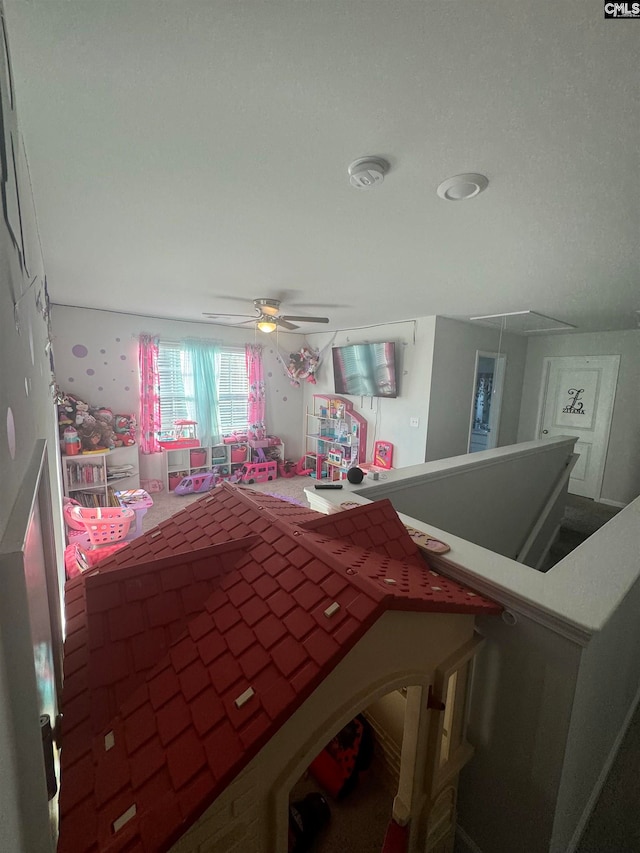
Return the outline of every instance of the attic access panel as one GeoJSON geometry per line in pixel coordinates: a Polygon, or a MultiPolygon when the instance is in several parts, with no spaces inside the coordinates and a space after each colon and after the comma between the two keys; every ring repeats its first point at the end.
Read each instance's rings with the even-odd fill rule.
{"type": "Polygon", "coordinates": [[[500,328],[504,331],[520,334],[537,334],[553,331],[558,331],[577,328],[573,325],[529,310],[523,311],[469,317],[469,320],[500,328]]]}

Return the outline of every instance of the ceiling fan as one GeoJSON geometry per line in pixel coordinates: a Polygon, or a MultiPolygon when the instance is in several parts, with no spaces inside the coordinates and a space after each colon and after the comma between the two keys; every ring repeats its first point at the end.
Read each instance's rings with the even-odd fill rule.
{"type": "Polygon", "coordinates": [[[328,323],[330,318],[324,317],[279,315],[281,301],[277,299],[265,298],[258,298],[253,300],[255,315],[244,314],[204,313],[204,316],[214,319],[245,318],[238,322],[229,324],[239,326],[255,323],[257,329],[266,333],[271,333],[279,327],[290,331],[299,328],[293,321],[308,323],[328,323]]]}

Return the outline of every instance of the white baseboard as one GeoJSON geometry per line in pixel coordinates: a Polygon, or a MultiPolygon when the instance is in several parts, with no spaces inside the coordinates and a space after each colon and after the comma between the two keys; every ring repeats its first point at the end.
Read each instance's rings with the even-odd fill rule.
{"type": "Polygon", "coordinates": [[[610,500],[608,499],[601,498],[596,502],[603,504],[614,507],[623,508],[628,505],[627,503],[610,500]]]}
{"type": "Polygon", "coordinates": [[[468,835],[460,825],[456,825],[456,838],[459,843],[460,844],[457,846],[464,845],[460,853],[482,853],[482,851],[468,835]]]}
{"type": "Polygon", "coordinates": [[[574,853],[580,841],[593,810],[597,802],[629,726],[640,702],[640,687],[635,695],[621,727],[598,777],[572,837],[566,849],[566,853],[574,853]]]}

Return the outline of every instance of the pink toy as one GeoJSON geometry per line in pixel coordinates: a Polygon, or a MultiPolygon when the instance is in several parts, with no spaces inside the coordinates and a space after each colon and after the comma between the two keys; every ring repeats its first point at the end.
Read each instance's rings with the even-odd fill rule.
{"type": "Polygon", "coordinates": [[[381,468],[388,469],[392,468],[393,448],[393,444],[386,441],[376,441],[374,445],[374,455],[373,462],[374,466],[381,468]]]}
{"type": "Polygon", "coordinates": [[[160,446],[166,449],[174,449],[198,447],[199,443],[196,437],[196,430],[197,422],[188,420],[181,419],[174,422],[174,428],[165,434],[161,434],[159,441],[160,446]]]}
{"type": "Polygon", "coordinates": [[[277,461],[261,461],[253,463],[245,463],[240,470],[239,478],[236,482],[241,482],[249,484],[256,482],[263,482],[270,481],[277,478],[277,461]]]}
{"type": "Polygon", "coordinates": [[[71,579],[93,568],[99,563],[125,546],[127,542],[121,541],[113,544],[94,549],[81,547],[78,543],[71,543],[66,547],[64,553],[65,569],[67,579],[71,579]]]}
{"type": "Polygon", "coordinates": [[[126,537],[131,523],[135,517],[133,510],[122,507],[94,507],[90,508],[79,506],[73,506],[69,513],[70,519],[76,523],[83,523],[90,540],[92,546],[110,545],[126,537]]]}
{"type": "Polygon", "coordinates": [[[183,478],[175,488],[174,493],[178,495],[183,495],[207,492],[216,486],[221,480],[218,473],[218,469],[200,474],[194,474],[183,478]]]}

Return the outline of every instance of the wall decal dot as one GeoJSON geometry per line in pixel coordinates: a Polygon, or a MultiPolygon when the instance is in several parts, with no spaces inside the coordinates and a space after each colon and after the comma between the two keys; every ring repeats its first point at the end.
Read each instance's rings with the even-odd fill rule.
{"type": "Polygon", "coordinates": [[[105,390],[104,389],[103,386],[98,386],[98,390],[101,391],[105,390]]]}
{"type": "Polygon", "coordinates": [[[73,382],[75,381],[73,377],[68,377],[68,381],[72,383],[73,382]]]}
{"type": "Polygon", "coordinates": [[[104,349],[100,349],[100,353],[102,354],[106,354],[106,350],[104,349]]]}
{"type": "Polygon", "coordinates": [[[15,431],[15,427],[13,413],[10,407],[7,408],[7,435],[8,447],[11,458],[15,459],[16,444],[15,431]]]}
{"type": "Polygon", "coordinates": [[[96,375],[95,374],[95,370],[90,368],[86,370],[86,374],[90,376],[96,375]]]}
{"type": "Polygon", "coordinates": [[[267,374],[268,377],[272,377],[273,375],[271,371],[270,370],[267,374]]]}
{"type": "Polygon", "coordinates": [[[105,366],[108,365],[108,362],[105,361],[104,364],[105,366]]]}
{"type": "Polygon", "coordinates": [[[124,389],[125,391],[129,391],[130,390],[130,386],[125,386],[124,389]]]}
{"type": "Polygon", "coordinates": [[[121,354],[120,359],[124,361],[127,358],[126,355],[122,355],[121,354]]]}
{"type": "Polygon", "coordinates": [[[72,354],[78,358],[83,358],[88,355],[88,351],[87,347],[81,344],[77,344],[72,347],[72,354]]]}
{"type": "Polygon", "coordinates": [[[288,398],[285,396],[283,396],[282,399],[283,402],[287,402],[288,398]]]}
{"type": "Polygon", "coordinates": [[[122,340],[118,337],[116,338],[115,339],[116,342],[120,342],[122,340]]]}

